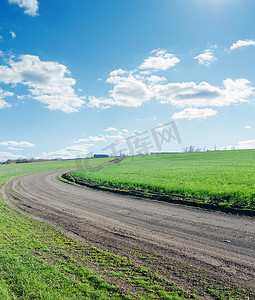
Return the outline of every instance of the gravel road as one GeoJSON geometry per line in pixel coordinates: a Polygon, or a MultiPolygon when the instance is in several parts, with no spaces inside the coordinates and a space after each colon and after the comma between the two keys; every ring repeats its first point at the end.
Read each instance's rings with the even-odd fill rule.
{"type": "MultiPolygon", "coordinates": [[[[172,260],[184,263],[198,269],[207,270],[211,277],[218,278],[228,278],[241,286],[255,290],[255,219],[243,216],[231,215],[143,199],[118,195],[110,192],[104,192],[67,184],[58,180],[57,176],[63,172],[58,171],[28,175],[10,180],[2,189],[3,195],[13,199],[12,203],[28,213],[54,224],[69,234],[99,248],[107,250],[123,255],[130,253],[130,249],[141,249],[147,253],[153,253],[172,260]]],[[[164,265],[155,260],[155,267],[164,270],[164,265]]]]}

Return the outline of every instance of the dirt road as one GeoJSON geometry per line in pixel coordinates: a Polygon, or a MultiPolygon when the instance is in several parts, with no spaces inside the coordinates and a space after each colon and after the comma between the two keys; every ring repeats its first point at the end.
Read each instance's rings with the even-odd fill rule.
{"type": "MultiPolygon", "coordinates": [[[[15,205],[27,212],[52,223],[86,242],[94,245],[99,248],[107,250],[123,255],[130,255],[130,249],[141,249],[147,253],[152,253],[157,259],[149,262],[133,255],[141,263],[147,264],[166,273],[172,272],[162,261],[166,259],[190,266],[189,270],[193,269],[199,272],[207,272],[207,277],[215,281],[229,279],[240,286],[255,289],[255,219],[248,217],[231,215],[186,207],[137,198],[122,196],[108,192],[97,191],[64,183],[58,180],[57,176],[63,172],[59,171],[29,175],[14,179],[4,186],[4,193],[14,199],[15,205]]],[[[191,284],[191,278],[178,278],[183,286],[191,284]]],[[[178,275],[170,274],[173,278],[178,275]]]]}

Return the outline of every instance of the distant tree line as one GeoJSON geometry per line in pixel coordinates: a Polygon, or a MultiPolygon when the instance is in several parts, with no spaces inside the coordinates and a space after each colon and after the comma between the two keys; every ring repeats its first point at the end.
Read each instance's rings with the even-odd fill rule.
{"type": "Polygon", "coordinates": [[[53,161],[57,161],[62,159],[39,159],[29,158],[31,159],[24,158],[21,158],[13,160],[9,159],[4,162],[1,163],[4,164],[10,164],[27,163],[38,162],[53,161]]]}

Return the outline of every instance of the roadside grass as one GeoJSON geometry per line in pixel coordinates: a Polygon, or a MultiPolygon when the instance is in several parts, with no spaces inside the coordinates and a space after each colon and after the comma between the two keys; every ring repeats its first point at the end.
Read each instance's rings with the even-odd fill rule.
{"type": "Polygon", "coordinates": [[[199,199],[204,203],[209,203],[216,204],[223,207],[244,207],[250,209],[255,209],[255,150],[237,150],[233,151],[218,151],[210,152],[188,153],[129,157],[124,160],[114,165],[110,165],[100,169],[80,170],[70,173],[74,177],[112,187],[117,187],[136,191],[139,190],[179,196],[183,196],[190,200],[199,199]]]}
{"type": "Polygon", "coordinates": [[[65,236],[43,223],[31,219],[22,214],[9,209],[2,203],[0,205],[0,217],[1,221],[0,228],[0,298],[3,299],[126,299],[130,299],[124,295],[119,294],[118,288],[110,284],[96,275],[90,270],[80,266],[78,270],[74,268],[76,262],[67,256],[63,255],[66,249],[62,246],[68,241],[65,236]]]}
{"type": "MultiPolygon", "coordinates": [[[[92,246],[83,244],[67,236],[53,227],[39,221],[35,220],[24,214],[10,208],[0,198],[0,299],[81,299],[187,299],[193,297],[190,293],[176,287],[174,283],[167,279],[163,278],[155,271],[140,266],[128,257],[123,257],[97,249],[92,246]],[[111,284],[111,279],[115,279],[116,284],[111,284]]],[[[0,165],[0,185],[12,177],[38,172],[75,168],[77,164],[73,161],[62,161],[58,162],[48,162],[13,165],[0,165]]],[[[104,163],[105,159],[95,159],[83,163],[92,165],[104,163]]]]}

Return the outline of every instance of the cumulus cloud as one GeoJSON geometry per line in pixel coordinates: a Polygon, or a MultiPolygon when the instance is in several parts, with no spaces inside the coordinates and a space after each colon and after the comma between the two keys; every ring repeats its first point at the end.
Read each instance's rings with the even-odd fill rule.
{"type": "Polygon", "coordinates": [[[7,103],[4,99],[4,98],[9,96],[13,96],[13,92],[7,92],[3,91],[0,87],[0,109],[7,108],[7,107],[11,107],[11,104],[7,103]]]}
{"type": "Polygon", "coordinates": [[[109,127],[103,130],[107,132],[117,131],[119,130],[113,127],[109,127]]]}
{"type": "Polygon", "coordinates": [[[21,158],[25,158],[24,156],[20,155],[16,155],[12,153],[8,152],[0,152],[0,161],[3,162],[10,159],[14,159],[13,160],[21,158]]]}
{"type": "Polygon", "coordinates": [[[110,72],[109,76],[111,77],[112,76],[116,76],[121,75],[129,73],[128,72],[120,68],[116,70],[115,70],[111,72],[110,72]]]}
{"type": "Polygon", "coordinates": [[[106,140],[105,136],[101,135],[99,136],[90,136],[87,138],[82,138],[75,141],[76,143],[89,142],[95,142],[106,141],[106,140]]]}
{"type": "Polygon", "coordinates": [[[63,65],[57,62],[51,61],[41,61],[38,56],[28,55],[22,55],[15,62],[12,58],[7,65],[0,65],[0,82],[7,84],[21,84],[27,86],[29,91],[34,99],[44,104],[48,108],[52,110],[61,110],[67,113],[78,111],[84,103],[84,97],[81,97],[76,94],[73,87],[76,83],[75,79],[70,77],[70,71],[63,65]]]}
{"type": "Polygon", "coordinates": [[[171,83],[164,85],[157,85],[153,87],[154,93],[157,99],[162,103],[168,103],[174,105],[172,106],[183,108],[189,106],[197,107],[214,106],[227,106],[236,103],[249,102],[249,98],[254,92],[254,88],[250,86],[250,82],[245,79],[241,79],[233,80],[228,78],[223,81],[223,87],[220,88],[209,84],[210,83],[204,82],[197,84],[193,82],[175,83],[171,83]]]}
{"type": "Polygon", "coordinates": [[[150,76],[146,78],[147,80],[150,84],[156,84],[158,83],[167,81],[168,80],[164,77],[160,77],[155,75],[151,75],[153,76],[150,76]]]}
{"type": "Polygon", "coordinates": [[[199,63],[205,65],[205,66],[209,66],[213,61],[218,60],[214,57],[213,52],[213,51],[209,49],[208,49],[204,51],[205,52],[193,58],[197,60],[198,60],[199,63]]]}
{"type": "Polygon", "coordinates": [[[239,48],[249,46],[255,46],[255,40],[251,40],[248,39],[244,40],[238,40],[237,42],[233,43],[229,50],[231,51],[236,49],[239,48]]]}
{"type": "Polygon", "coordinates": [[[44,152],[38,157],[36,158],[41,159],[72,159],[86,157],[87,154],[89,153],[88,148],[92,144],[84,144],[82,145],[74,145],[66,147],[63,149],[51,152],[44,152]]]}
{"type": "Polygon", "coordinates": [[[114,105],[115,105],[114,100],[109,98],[104,98],[100,97],[100,98],[93,96],[89,96],[88,99],[88,106],[92,108],[108,108],[114,105]]]}
{"type": "Polygon", "coordinates": [[[128,129],[124,129],[120,130],[116,128],[112,127],[109,127],[103,130],[105,132],[109,132],[109,135],[108,133],[104,134],[100,134],[95,136],[91,136],[83,138],[78,139],[74,141],[75,144],[91,142],[96,143],[103,142],[108,142],[114,139],[117,140],[123,140],[131,133],[133,133],[133,131],[129,131],[128,129]]]}
{"type": "Polygon", "coordinates": [[[190,120],[195,119],[203,119],[211,116],[215,116],[218,112],[216,110],[210,109],[203,109],[191,108],[187,108],[183,110],[183,111],[175,113],[172,117],[174,119],[186,119],[190,120]]]}
{"type": "Polygon", "coordinates": [[[123,139],[124,132],[118,132],[118,134],[112,135],[104,134],[106,135],[99,134],[101,135],[94,136],[90,136],[87,138],[82,138],[75,141],[75,143],[92,142],[104,142],[108,141],[112,139],[123,139]]]}
{"type": "Polygon", "coordinates": [[[165,84],[158,82],[160,78],[155,78],[148,84],[149,79],[138,75],[129,75],[127,76],[112,76],[107,79],[107,82],[114,84],[113,89],[109,92],[110,98],[97,98],[93,96],[89,96],[89,107],[106,108],[114,105],[130,107],[138,107],[155,97],[159,102],[165,104],[167,103],[179,108],[194,107],[204,107],[213,106],[217,107],[228,106],[237,103],[251,102],[250,97],[254,95],[254,89],[251,85],[251,82],[246,79],[242,78],[234,80],[229,78],[225,79],[221,87],[211,85],[207,82],[202,82],[198,84],[194,82],[172,83],[165,84]]]}
{"type": "Polygon", "coordinates": [[[0,99],[0,109],[7,108],[7,107],[11,107],[11,105],[4,100],[2,99],[0,99]]]}
{"type": "Polygon", "coordinates": [[[25,141],[18,142],[16,141],[3,141],[5,142],[0,142],[0,146],[7,146],[14,147],[29,148],[34,147],[35,145],[29,142],[25,141]]]}
{"type": "Polygon", "coordinates": [[[152,97],[151,89],[144,83],[142,78],[138,75],[129,75],[127,76],[111,76],[105,81],[114,85],[113,89],[109,91],[109,98],[99,98],[92,96],[89,97],[89,101],[88,106],[93,107],[100,108],[98,107],[107,108],[114,105],[118,106],[131,107],[139,107],[145,102],[149,101],[152,97]]]}
{"type": "Polygon", "coordinates": [[[23,148],[9,147],[8,148],[9,150],[16,151],[22,151],[25,149],[23,148]]]}
{"type": "MultiPolygon", "coordinates": [[[[152,72],[160,70],[165,71],[178,63],[179,59],[174,55],[160,49],[152,51],[152,55],[147,58],[138,68],[130,71],[126,71],[120,68],[110,72],[109,76],[105,81],[114,86],[108,93],[107,97],[101,97],[89,96],[88,106],[95,108],[108,108],[112,106],[134,107],[138,107],[154,98],[161,103],[184,109],[188,108],[194,110],[187,110],[175,114],[176,117],[181,118],[190,114],[190,119],[201,117],[212,116],[216,114],[216,111],[207,107],[220,107],[244,102],[249,103],[254,95],[254,89],[251,85],[251,82],[244,78],[236,79],[226,78],[223,82],[221,86],[215,86],[205,81],[200,83],[191,82],[175,83],[169,83],[165,77],[161,76],[152,75],[152,72]],[[209,110],[196,110],[193,108],[201,108],[201,106],[209,110]]],[[[216,60],[211,49],[207,49],[201,54],[195,57],[201,64],[208,65],[216,60]]]]}
{"type": "Polygon", "coordinates": [[[128,106],[137,107],[141,106],[141,104],[150,100],[152,96],[151,91],[141,79],[132,75],[131,75],[127,77],[118,78],[114,78],[112,77],[108,79],[108,82],[115,83],[114,87],[109,93],[113,100],[115,105],[122,106],[128,106]]]}
{"type": "Polygon", "coordinates": [[[26,14],[34,17],[38,15],[38,11],[39,5],[37,0],[8,0],[9,4],[17,4],[20,8],[24,8],[25,11],[23,12],[26,14]]]}
{"type": "Polygon", "coordinates": [[[152,53],[153,55],[147,58],[139,67],[139,69],[144,70],[146,70],[147,69],[156,71],[161,70],[165,71],[170,68],[175,66],[176,64],[180,62],[180,59],[173,54],[167,53],[165,49],[159,49],[157,50],[153,50],[152,53]]]}
{"type": "Polygon", "coordinates": [[[241,149],[255,149],[255,140],[247,140],[243,141],[239,141],[237,146],[236,147],[236,148],[241,149]]]}
{"type": "Polygon", "coordinates": [[[16,36],[15,32],[11,31],[10,32],[12,39],[16,38],[16,36]]]}
{"type": "Polygon", "coordinates": [[[144,103],[150,101],[154,96],[152,89],[153,85],[165,82],[167,78],[154,75],[150,75],[152,71],[166,70],[176,65],[180,60],[175,55],[168,53],[164,49],[162,50],[158,49],[153,51],[149,57],[140,65],[138,69],[127,71],[120,68],[112,71],[106,81],[108,83],[113,85],[113,88],[108,93],[108,97],[102,97],[88,96],[88,106],[94,108],[108,108],[112,106],[135,107],[139,107],[144,103]]]}

